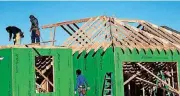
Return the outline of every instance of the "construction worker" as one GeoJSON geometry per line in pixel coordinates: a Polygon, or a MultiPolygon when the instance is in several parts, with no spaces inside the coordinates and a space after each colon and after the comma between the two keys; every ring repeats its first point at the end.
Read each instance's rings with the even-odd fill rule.
{"type": "Polygon", "coordinates": [[[81,71],[79,68],[77,71],[76,69],[77,81],[77,82],[75,90],[75,94],[76,94],[78,89],[79,96],[85,96],[86,92],[86,89],[88,89],[89,91],[90,87],[89,88],[88,84],[84,76],[82,74],[81,76],[81,71]]]}
{"type": "Polygon", "coordinates": [[[170,72],[168,67],[165,67],[164,76],[165,74],[166,82],[167,84],[172,85],[170,83],[171,73],[172,72],[170,72]]]}
{"type": "Polygon", "coordinates": [[[11,41],[12,35],[13,33],[13,37],[14,45],[16,45],[20,44],[21,40],[21,38],[25,37],[24,36],[23,32],[21,31],[22,30],[14,26],[8,26],[6,29],[6,30],[9,34],[9,41],[11,41]]]}
{"type": "Polygon", "coordinates": [[[36,19],[35,16],[31,15],[28,17],[30,18],[31,26],[30,30],[31,34],[31,43],[36,43],[40,44],[40,36],[39,25],[37,17],[36,19]]]}

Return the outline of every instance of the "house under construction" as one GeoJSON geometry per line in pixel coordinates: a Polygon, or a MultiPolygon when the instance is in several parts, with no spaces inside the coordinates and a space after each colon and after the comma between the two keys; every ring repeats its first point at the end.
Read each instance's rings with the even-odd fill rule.
{"type": "Polygon", "coordinates": [[[179,76],[180,68],[180,51],[180,35],[177,31],[165,26],[159,26],[143,20],[136,20],[120,19],[113,17],[100,16],[96,17],[88,18],[83,19],[63,22],[43,26],[44,29],[50,28],[54,28],[54,36],[52,41],[54,42],[56,38],[55,37],[56,28],[60,27],[71,36],[59,47],[51,46],[21,46],[3,47],[0,51],[0,55],[5,59],[0,61],[0,77],[5,76],[6,77],[0,80],[0,88],[3,89],[4,96],[74,96],[73,90],[76,83],[76,79],[75,72],[77,69],[81,69],[84,76],[86,77],[91,89],[87,91],[86,96],[179,96],[180,92],[179,90],[180,84],[179,85],[180,75],[179,76]],[[4,75],[5,71],[9,75],[4,75]]]}

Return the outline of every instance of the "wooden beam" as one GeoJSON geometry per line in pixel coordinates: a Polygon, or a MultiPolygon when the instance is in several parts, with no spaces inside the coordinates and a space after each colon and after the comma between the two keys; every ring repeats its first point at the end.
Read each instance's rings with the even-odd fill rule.
{"type": "MultiPolygon", "coordinates": [[[[103,33],[106,33],[108,30],[107,29],[109,26],[103,27],[105,23],[108,21],[103,22],[102,24],[97,24],[101,26],[98,26],[98,28],[97,29],[93,30],[94,32],[92,32],[90,31],[91,34],[88,34],[88,36],[90,36],[92,41],[98,43],[98,42],[101,42],[103,38],[102,36],[103,36],[103,33]],[[95,40],[98,39],[98,42],[96,42],[95,40]],[[101,35],[99,36],[100,33],[101,35]],[[101,25],[103,25],[102,27],[101,25]],[[99,38],[97,36],[99,36],[99,38]],[[96,34],[95,33],[96,33],[96,34]],[[97,37],[97,38],[96,38],[97,37]]],[[[88,48],[87,48],[88,51],[87,51],[87,54],[91,49],[95,48],[96,49],[98,50],[98,48],[100,48],[101,47],[101,44],[98,44],[98,46],[95,47],[91,45],[91,46],[88,46],[88,48]]]]}
{"type": "Polygon", "coordinates": [[[170,89],[166,89],[155,84],[149,81],[142,79],[138,77],[135,78],[137,79],[144,82],[149,84],[153,86],[156,86],[164,90],[169,91],[173,93],[176,93],[177,95],[177,93],[170,89]]]}
{"type": "MultiPolygon", "coordinates": [[[[52,42],[56,42],[56,40],[52,41],[48,41],[40,42],[41,43],[47,43],[52,42]]],[[[35,45],[40,43],[32,43],[30,44],[24,44],[27,45],[35,45]]]]}
{"type": "Polygon", "coordinates": [[[67,25],[75,34],[76,31],[68,24],[67,25]]]}
{"type": "Polygon", "coordinates": [[[162,47],[163,43],[161,41],[157,41],[155,38],[151,37],[151,36],[156,36],[154,35],[153,35],[149,36],[149,35],[144,34],[144,33],[148,33],[149,34],[149,33],[145,31],[141,30],[140,29],[138,33],[147,38],[147,40],[148,38],[150,43],[150,41],[156,44],[157,45],[162,47]]]}
{"type": "Polygon", "coordinates": [[[140,24],[135,28],[139,28],[143,25],[140,24]]]}
{"type": "Polygon", "coordinates": [[[129,24],[125,24],[125,25],[131,32],[135,34],[136,38],[140,38],[138,40],[142,42],[144,42],[149,44],[151,43],[147,41],[149,40],[143,36],[141,35],[143,34],[139,34],[139,32],[138,28],[130,26],[129,24]],[[142,38],[142,39],[141,40],[141,38],[142,38]]]}
{"type": "MultiPolygon", "coordinates": [[[[86,42],[87,38],[90,42],[87,41],[88,43],[92,43],[92,41],[91,38],[89,38],[89,35],[87,35],[89,33],[89,30],[88,29],[89,29],[90,26],[92,26],[94,23],[96,24],[95,22],[99,20],[99,17],[97,17],[93,22],[92,19],[90,19],[91,21],[90,21],[90,24],[88,24],[89,25],[84,27],[84,28],[81,28],[74,34],[70,38],[72,38],[69,44],[66,45],[70,46],[73,43],[74,40],[76,40],[76,39],[81,39],[79,38],[80,35],[81,37],[85,38],[84,42],[81,43],[84,43],[84,45],[87,43],[84,43],[84,42],[86,42]],[[77,33],[78,35],[76,35],[77,33]],[[74,35],[76,35],[75,37],[74,35]],[[81,29],[83,29],[81,30],[81,29]],[[86,36],[84,37],[84,36],[86,36]],[[87,30],[88,30],[88,31],[87,30]],[[74,37],[74,38],[73,38],[74,37]]],[[[84,26],[84,25],[83,25],[84,26]]]]}
{"type": "Polygon", "coordinates": [[[149,33],[157,36],[163,39],[165,39],[172,43],[174,42],[169,38],[167,37],[163,34],[159,32],[153,28],[152,27],[152,26],[145,22],[146,23],[141,23],[142,25],[143,26],[149,30],[151,31],[149,33]]]}
{"type": "Polygon", "coordinates": [[[62,24],[61,26],[71,37],[72,35],[72,33],[67,30],[62,24]]]}
{"type": "Polygon", "coordinates": [[[123,49],[128,48],[125,44],[122,43],[124,42],[119,41],[116,37],[113,36],[113,41],[114,39],[113,43],[117,46],[115,47],[119,47],[123,49]],[[118,41],[115,40],[117,39],[118,41]]]}
{"type": "MultiPolygon", "coordinates": [[[[135,37],[137,37],[139,41],[144,42],[146,42],[144,43],[148,45],[144,45],[152,49],[158,48],[157,49],[162,49],[162,47],[162,46],[160,45],[156,46],[158,45],[156,44],[157,42],[155,44],[154,40],[152,40],[149,36],[148,38],[145,34],[144,37],[142,34],[143,32],[140,33],[140,29],[139,29],[135,27],[133,27],[127,24],[124,25],[129,28],[131,31],[133,33],[138,36],[135,37]],[[159,47],[160,46],[161,46],[161,48],[159,47]]],[[[141,31],[142,31],[142,30],[141,29],[141,31]]],[[[146,31],[146,33],[147,33],[147,32],[146,31]]]]}
{"type": "Polygon", "coordinates": [[[145,96],[145,88],[143,86],[142,90],[143,92],[143,96],[145,96]]]}
{"type": "MultiPolygon", "coordinates": [[[[132,42],[128,39],[130,38],[125,38],[121,39],[117,38],[120,37],[120,36],[117,31],[116,32],[112,26],[112,31],[114,32],[113,37],[119,41],[117,42],[121,42],[123,45],[123,46],[127,47],[131,49],[132,49],[134,48],[130,45],[133,45],[135,48],[135,46],[134,42],[132,42]],[[128,45],[128,43],[129,43],[129,44],[128,45]]],[[[114,41],[113,43],[115,43],[114,41]]],[[[122,33],[121,32],[121,34],[122,34],[122,33]]],[[[123,33],[123,35],[124,35],[124,34],[123,33]]],[[[121,36],[121,38],[122,38],[122,37],[121,36]]],[[[116,44],[117,44],[117,43],[116,42],[116,44]]]]}
{"type": "Polygon", "coordinates": [[[125,85],[135,78],[136,77],[137,77],[140,72],[135,73],[137,74],[132,75],[129,79],[124,82],[124,86],[125,85]]]}
{"type": "Polygon", "coordinates": [[[170,34],[174,37],[175,40],[180,41],[180,34],[179,34],[175,32],[173,32],[169,30],[165,29],[161,27],[159,27],[159,31],[160,30],[164,32],[166,32],[170,34]]]}
{"type": "Polygon", "coordinates": [[[37,86],[43,90],[43,91],[48,92],[47,90],[41,87],[41,84],[40,86],[37,82],[36,85],[37,86]]]}
{"type": "MultiPolygon", "coordinates": [[[[56,31],[56,26],[54,29],[53,36],[53,40],[51,41],[55,41],[55,37],[56,31]]],[[[52,42],[52,46],[54,46],[54,42],[52,42]]]]}
{"type": "Polygon", "coordinates": [[[53,83],[42,73],[41,72],[38,68],[35,67],[35,69],[42,77],[43,75],[44,80],[45,79],[49,82],[52,87],[54,87],[53,83]]]}
{"type": "Polygon", "coordinates": [[[139,20],[127,19],[117,19],[117,18],[115,19],[119,21],[117,22],[126,22],[133,23],[137,23],[143,20],[139,20]]]}
{"type": "Polygon", "coordinates": [[[175,92],[178,94],[180,94],[180,92],[176,89],[175,89],[164,81],[157,76],[146,68],[142,65],[139,63],[135,63],[147,72],[156,78],[161,82],[170,88],[175,92]]]}
{"type": "Polygon", "coordinates": [[[78,29],[79,29],[78,25],[74,23],[72,24],[78,29]]]}
{"type": "Polygon", "coordinates": [[[96,35],[100,34],[101,33],[101,35],[99,36],[99,38],[96,38],[95,37],[93,38],[92,36],[91,39],[94,42],[95,42],[96,39],[98,39],[98,42],[96,42],[96,44],[99,44],[97,46],[91,46],[94,45],[95,43],[92,43],[92,44],[88,44],[84,46],[82,49],[80,49],[80,54],[85,48],[87,53],[88,53],[91,49],[95,49],[95,50],[98,49],[99,47],[103,47],[105,51],[107,46],[108,47],[109,46],[109,43],[107,43],[106,44],[103,42],[104,39],[103,38],[104,38],[104,35],[102,35],[103,32],[106,33],[107,30],[106,30],[107,27],[103,28],[101,31],[98,31],[96,32],[97,34],[96,35]],[[102,30],[104,30],[102,31],[102,30]],[[103,40],[102,39],[103,39],[103,40]]]}
{"type": "Polygon", "coordinates": [[[144,24],[146,24],[152,29],[161,35],[165,38],[174,43],[176,43],[180,44],[178,41],[174,40],[174,37],[170,37],[172,36],[172,34],[168,34],[168,32],[164,32],[158,29],[158,26],[156,29],[155,25],[156,26],[158,25],[151,24],[147,22],[144,24]]]}
{"type": "MultiPolygon", "coordinates": [[[[73,36],[71,36],[61,45],[66,46],[67,46],[71,43],[73,42],[71,41],[77,40],[73,38],[76,38],[77,34],[81,34],[82,32],[81,31],[86,29],[93,21],[92,17],[91,19],[89,19],[86,23],[82,25],[80,29],[77,29],[79,30],[75,33],[71,35],[73,36]]],[[[99,18],[98,16],[97,18],[99,18]]]]}
{"type": "Polygon", "coordinates": [[[135,46],[141,48],[145,48],[144,44],[143,46],[142,43],[137,41],[134,35],[134,33],[133,35],[130,31],[129,33],[129,30],[125,29],[125,27],[120,24],[116,21],[115,20],[115,24],[111,23],[118,29],[118,32],[120,32],[125,35],[128,39],[126,40],[133,40],[131,41],[130,42],[131,45],[130,46],[134,47],[135,46]],[[121,29],[120,30],[120,28],[121,28],[121,29]],[[123,29],[123,30],[122,31],[122,29],[123,29]],[[133,43],[133,44],[132,45],[132,43],[133,43]]]}
{"type": "MultiPolygon", "coordinates": [[[[42,29],[50,28],[59,26],[64,25],[78,23],[86,22],[91,18],[85,18],[83,19],[75,20],[62,22],[54,24],[46,25],[42,26],[42,29]]],[[[92,17],[94,19],[97,17],[92,17]]]]}

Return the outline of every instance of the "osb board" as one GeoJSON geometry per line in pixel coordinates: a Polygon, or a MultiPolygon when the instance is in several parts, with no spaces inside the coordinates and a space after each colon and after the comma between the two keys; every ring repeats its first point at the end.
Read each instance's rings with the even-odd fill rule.
{"type": "MultiPolygon", "coordinates": [[[[104,77],[107,71],[108,72],[114,72],[114,64],[113,53],[112,48],[108,48],[105,53],[103,53],[103,49],[99,49],[95,54],[93,49],[87,55],[85,51],[84,51],[79,55],[77,51],[73,56],[74,72],[78,69],[80,69],[82,70],[82,74],[86,77],[88,83],[91,89],[88,91],[87,92],[87,96],[102,96],[102,92],[103,88],[104,77]]],[[[74,76],[75,82],[76,84],[76,76],[74,76]]],[[[115,92],[116,91],[113,91],[113,95],[115,92]]],[[[78,96],[78,95],[79,94],[75,95],[78,96]]],[[[114,73],[113,76],[114,78],[114,73]]],[[[113,80],[114,82],[114,79],[113,80]]]]}
{"type": "Polygon", "coordinates": [[[0,50],[6,58],[10,58],[11,59],[4,59],[3,63],[7,64],[9,63],[10,68],[9,67],[8,69],[8,65],[3,65],[3,67],[0,67],[1,72],[1,76],[6,78],[2,79],[1,80],[2,85],[3,85],[1,89],[3,89],[5,95],[1,95],[3,96],[73,96],[74,88],[73,70],[72,59],[72,50],[68,49],[50,49],[52,48],[46,49],[37,49],[38,52],[42,55],[44,55],[49,56],[49,55],[53,56],[54,62],[54,83],[55,87],[54,92],[46,93],[36,93],[35,90],[35,71],[34,64],[35,56],[37,56],[37,54],[33,49],[29,48],[13,48],[6,51],[6,49],[0,50]],[[2,74],[3,72],[4,74],[7,70],[7,75],[2,74]],[[12,78],[8,77],[5,77],[6,76],[12,76],[12,78]],[[11,57],[11,55],[12,56],[12,60],[11,57]],[[12,68],[12,72],[11,69],[9,69],[12,68]],[[11,52],[12,49],[12,54],[11,52]],[[12,83],[7,83],[10,82],[12,83]],[[11,95],[6,95],[9,94],[11,95]]]}
{"type": "Polygon", "coordinates": [[[11,67],[12,61],[12,50],[8,48],[9,49],[6,49],[0,50],[0,57],[3,57],[4,59],[0,61],[0,78],[1,76],[0,81],[0,92],[1,96],[12,96],[12,80],[11,82],[12,78],[12,73],[11,75],[12,71],[12,65],[11,67]]]}

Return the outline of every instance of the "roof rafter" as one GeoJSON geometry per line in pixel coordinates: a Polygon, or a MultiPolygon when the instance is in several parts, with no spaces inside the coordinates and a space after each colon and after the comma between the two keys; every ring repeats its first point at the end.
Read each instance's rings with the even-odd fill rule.
{"type": "Polygon", "coordinates": [[[80,23],[85,22],[86,22],[90,19],[92,18],[93,20],[97,18],[98,17],[92,17],[90,18],[86,18],[77,20],[67,21],[54,24],[46,25],[42,26],[43,29],[55,27],[63,25],[72,24],[80,23]]]}
{"type": "Polygon", "coordinates": [[[82,19],[64,22],[48,25],[43,26],[43,28],[48,28],[60,26],[66,26],[74,32],[71,32],[72,36],[69,37],[63,44],[63,46],[69,47],[73,48],[73,51],[79,51],[79,53],[84,52],[82,51],[90,52],[93,48],[95,52],[96,51],[100,48],[104,48],[104,52],[109,46],[116,47],[127,48],[127,47],[131,49],[135,48],[140,49],[161,49],[159,50],[175,49],[180,50],[180,34],[177,33],[162,27],[160,27],[154,24],[152,24],[143,20],[141,20],[119,19],[114,17],[100,16],[96,17],[82,19]],[[80,27],[76,24],[78,23],[83,23],[81,22],[85,22],[80,27]],[[129,23],[135,23],[135,26],[132,24],[129,23]]]}

